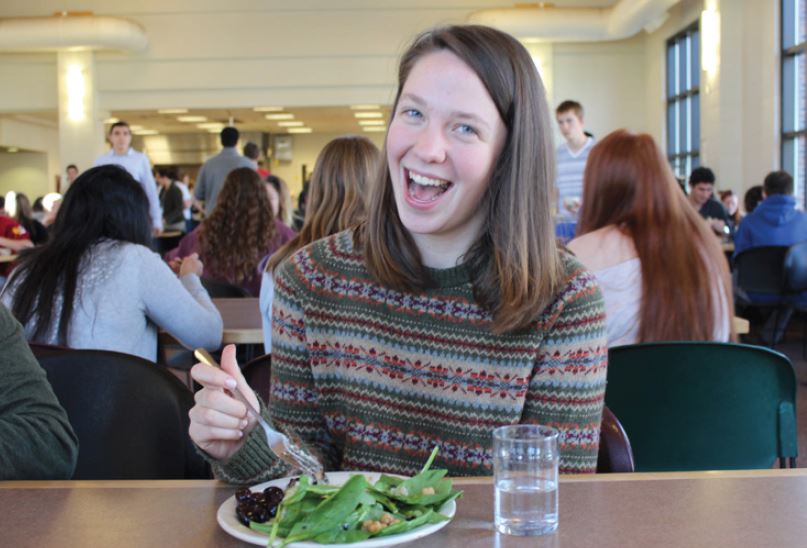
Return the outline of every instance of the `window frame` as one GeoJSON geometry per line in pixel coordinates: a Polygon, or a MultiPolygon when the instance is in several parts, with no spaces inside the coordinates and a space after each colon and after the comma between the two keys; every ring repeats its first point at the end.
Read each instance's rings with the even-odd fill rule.
{"type": "MultiPolygon", "coordinates": [[[[701,144],[700,139],[701,132],[700,115],[700,82],[701,62],[700,58],[701,44],[700,19],[698,19],[667,39],[665,45],[665,117],[666,157],[675,175],[686,179],[689,174],[676,169],[676,165],[689,165],[691,169],[700,165],[701,144]],[[687,64],[687,73],[691,75],[696,73],[693,69],[693,63],[697,64],[698,81],[683,90],[676,89],[674,96],[670,94],[671,85],[670,78],[670,49],[679,47],[681,43],[691,39],[696,34],[698,47],[696,52],[690,52],[690,58],[687,64]],[[676,138],[680,142],[670,143],[670,108],[676,105],[685,105],[688,99],[690,105],[694,104],[694,99],[697,99],[699,106],[697,118],[691,113],[689,119],[690,127],[676,127],[676,138]],[[698,135],[697,142],[691,141],[689,149],[674,151],[681,141],[679,136],[681,131],[687,131],[692,135],[698,135]]],[[[680,65],[677,65],[675,74],[681,75],[680,65]]],[[[675,116],[676,124],[680,124],[681,116],[675,116]]]]}
{"type": "MultiPolygon", "coordinates": [[[[799,56],[803,56],[807,68],[807,35],[804,41],[785,47],[786,33],[784,15],[786,11],[785,4],[792,4],[794,8],[793,13],[797,13],[800,6],[806,0],[780,0],[779,5],[779,25],[780,77],[779,81],[780,87],[779,93],[780,105],[780,129],[779,160],[781,168],[791,174],[794,180],[794,194],[801,202],[802,206],[807,206],[807,174],[804,169],[794,172],[786,162],[786,148],[792,141],[795,148],[794,157],[798,164],[799,147],[798,143],[800,139],[807,141],[807,121],[801,129],[785,130],[788,125],[786,118],[788,114],[792,115],[800,109],[807,110],[807,90],[803,91],[801,99],[798,92],[793,94],[793,104],[786,106],[786,93],[785,89],[786,65],[791,58],[797,65],[799,56]],[[800,99],[802,104],[798,105],[800,99]]],[[[804,71],[801,87],[807,86],[807,70],[804,71]]],[[[799,39],[795,35],[794,40],[799,39]]],[[[801,162],[804,166],[807,162],[801,162]]]]}

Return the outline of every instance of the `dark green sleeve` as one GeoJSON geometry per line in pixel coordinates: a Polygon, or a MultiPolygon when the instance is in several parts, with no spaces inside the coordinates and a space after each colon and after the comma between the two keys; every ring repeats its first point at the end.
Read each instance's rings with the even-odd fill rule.
{"type": "Polygon", "coordinates": [[[42,369],[26,343],[21,326],[4,306],[0,305],[0,379],[0,480],[69,479],[74,471],[78,453],[78,440],[42,369]]]}

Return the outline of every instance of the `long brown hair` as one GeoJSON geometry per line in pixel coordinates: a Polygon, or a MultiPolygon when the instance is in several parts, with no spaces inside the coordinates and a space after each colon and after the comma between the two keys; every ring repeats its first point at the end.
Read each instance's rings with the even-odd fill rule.
{"type": "MultiPolygon", "coordinates": [[[[550,205],[554,180],[554,151],[550,118],[543,84],[534,64],[525,48],[511,36],[489,27],[469,25],[438,28],[418,36],[401,59],[393,117],[404,85],[413,67],[423,56],[436,51],[450,51],[474,71],[487,90],[507,130],[505,145],[494,167],[482,207],[487,213],[479,240],[465,253],[463,260],[471,276],[476,301],[493,314],[493,330],[498,333],[514,331],[526,327],[556,296],[563,281],[561,257],[556,246],[550,205]]],[[[400,220],[394,198],[387,160],[384,153],[382,175],[370,191],[368,220],[360,234],[369,271],[383,284],[402,291],[422,291],[430,281],[417,247],[400,220]]]]}
{"type": "Polygon", "coordinates": [[[305,222],[299,234],[287,243],[272,256],[265,270],[272,271],[279,263],[299,249],[316,240],[357,225],[364,219],[365,210],[364,197],[370,179],[376,175],[380,157],[380,152],[370,140],[362,136],[343,136],[330,141],[320,153],[317,159],[309,190],[305,222]]]}
{"type": "Polygon", "coordinates": [[[669,166],[650,135],[632,133],[622,129],[609,134],[592,149],[588,157],[584,177],[583,203],[578,226],[578,236],[609,225],[616,226],[632,239],[641,263],[642,281],[642,302],[640,314],[639,342],[680,340],[707,341],[713,339],[721,298],[725,299],[731,317],[733,313],[731,286],[727,264],[717,239],[680,190],[669,166]],[[716,275],[722,280],[721,295],[715,294],[713,281],[716,275]]]}
{"type": "Polygon", "coordinates": [[[265,255],[272,240],[275,236],[275,220],[264,184],[255,170],[246,167],[233,170],[228,175],[218,196],[215,208],[209,218],[203,223],[199,238],[200,254],[212,271],[224,276],[229,283],[239,284],[254,275],[260,261],[265,255]]]}

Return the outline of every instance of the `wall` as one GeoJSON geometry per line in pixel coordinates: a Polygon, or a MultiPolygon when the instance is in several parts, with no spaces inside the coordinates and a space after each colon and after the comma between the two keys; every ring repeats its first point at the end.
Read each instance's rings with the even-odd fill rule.
{"type": "MultiPolygon", "coordinates": [[[[296,197],[302,188],[302,166],[305,165],[309,174],[313,171],[316,159],[319,153],[329,141],[342,134],[314,133],[310,134],[300,134],[294,135],[293,162],[282,162],[272,161],[270,169],[273,174],[281,178],[288,184],[291,194],[296,197]]],[[[366,135],[380,149],[382,149],[385,133],[367,133],[366,135]]]]}
{"type": "Polygon", "coordinates": [[[665,52],[666,40],[698,19],[705,5],[715,4],[720,11],[721,39],[717,72],[713,75],[701,74],[701,162],[716,171],[719,189],[732,189],[741,193],[752,186],[760,183],[765,174],[779,166],[779,109],[778,2],[715,0],[685,0],[670,10],[670,16],[663,26],[646,38],[644,62],[646,119],[649,131],[661,146],[666,149],[665,52]]]}
{"type": "MultiPolygon", "coordinates": [[[[59,159],[59,138],[56,124],[52,124],[39,119],[19,115],[11,117],[0,117],[0,146],[7,147],[17,147],[33,154],[18,153],[6,155],[10,158],[33,158],[37,167],[40,158],[44,159],[43,172],[36,177],[14,178],[18,183],[24,181],[25,183],[37,181],[31,189],[23,186],[12,189],[32,194],[39,191],[39,185],[44,184],[46,189],[42,194],[56,190],[55,177],[59,175],[62,170],[59,159]]],[[[11,162],[16,163],[17,159],[11,162]]]]}
{"type": "MultiPolygon", "coordinates": [[[[552,111],[562,100],[575,99],[583,105],[585,112],[585,128],[600,138],[613,130],[623,127],[637,131],[650,131],[644,98],[646,82],[643,72],[643,54],[644,38],[641,34],[631,39],[603,43],[555,44],[553,50],[553,97],[549,98],[552,111]]],[[[556,129],[556,141],[562,138],[556,129]]]]}
{"type": "Polygon", "coordinates": [[[0,156],[0,195],[4,196],[8,191],[22,192],[26,193],[32,203],[36,197],[50,192],[48,173],[48,161],[46,153],[26,152],[10,153],[2,152],[0,156]]]}

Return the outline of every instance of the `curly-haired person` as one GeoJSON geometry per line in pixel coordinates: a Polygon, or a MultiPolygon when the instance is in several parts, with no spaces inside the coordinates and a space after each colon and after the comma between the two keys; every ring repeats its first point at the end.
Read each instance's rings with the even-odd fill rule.
{"type": "Polygon", "coordinates": [[[176,260],[197,252],[205,265],[205,277],[239,286],[247,290],[251,295],[258,296],[260,290],[261,274],[259,267],[263,259],[270,255],[294,236],[294,232],[274,217],[264,184],[255,170],[248,168],[237,168],[229,173],[218,197],[215,209],[205,222],[183,238],[178,247],[167,253],[165,259],[173,264],[176,260]]]}

